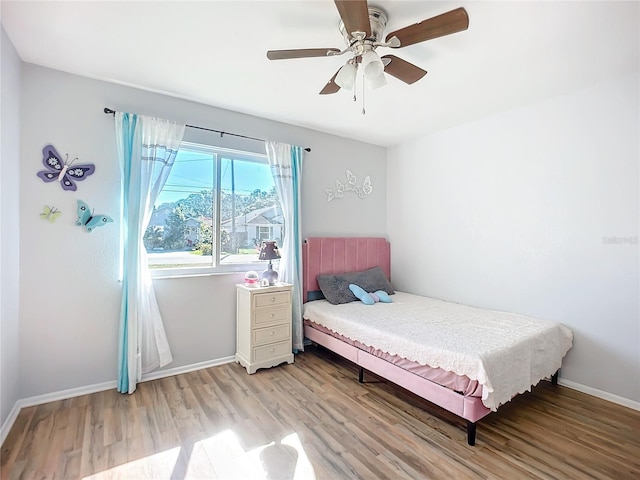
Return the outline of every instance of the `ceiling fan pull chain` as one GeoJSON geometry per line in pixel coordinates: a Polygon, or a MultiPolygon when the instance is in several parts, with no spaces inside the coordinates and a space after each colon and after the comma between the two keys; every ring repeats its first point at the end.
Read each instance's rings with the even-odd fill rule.
{"type": "Polygon", "coordinates": [[[357,100],[356,91],[357,93],[357,82],[358,80],[357,73],[359,73],[359,70],[356,70],[356,75],[354,79],[353,96],[353,101],[356,102],[357,100]]]}
{"type": "Polygon", "coordinates": [[[365,115],[366,111],[365,110],[365,82],[366,80],[363,74],[362,81],[362,115],[365,115]]]}

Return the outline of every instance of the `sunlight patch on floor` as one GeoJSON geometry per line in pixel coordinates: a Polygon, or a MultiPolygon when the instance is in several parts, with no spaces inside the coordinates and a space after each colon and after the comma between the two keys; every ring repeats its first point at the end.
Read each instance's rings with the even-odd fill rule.
{"type": "MultiPolygon", "coordinates": [[[[213,437],[197,442],[194,446],[193,453],[205,451],[214,469],[218,479],[282,479],[300,480],[315,479],[314,470],[297,435],[293,433],[283,438],[279,443],[275,442],[244,452],[234,432],[227,430],[213,437]]],[[[197,461],[192,453],[190,464],[197,461]]]]}
{"type": "Polygon", "coordinates": [[[83,478],[83,480],[142,479],[147,479],[170,480],[180,453],[181,447],[177,447],[172,449],[168,450],[132,461],[118,466],[83,478]]]}
{"type": "Polygon", "coordinates": [[[84,477],[83,480],[141,479],[170,480],[177,474],[183,479],[200,479],[205,478],[227,480],[235,479],[250,480],[315,480],[316,476],[313,467],[306,454],[297,434],[293,433],[285,437],[279,442],[273,442],[245,452],[236,434],[230,430],[225,430],[217,435],[195,442],[190,452],[181,452],[182,447],[178,447],[133,461],[84,477]],[[189,454],[187,466],[180,468],[179,460],[181,454],[189,454]]]}

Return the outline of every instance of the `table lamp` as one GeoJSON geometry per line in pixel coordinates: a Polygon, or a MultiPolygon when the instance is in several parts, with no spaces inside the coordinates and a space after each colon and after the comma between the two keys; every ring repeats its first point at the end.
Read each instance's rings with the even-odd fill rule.
{"type": "Polygon", "coordinates": [[[261,247],[259,256],[259,260],[267,260],[269,261],[267,269],[262,273],[262,278],[268,280],[270,286],[272,286],[276,283],[278,279],[278,275],[277,271],[273,270],[272,262],[270,261],[281,258],[275,241],[263,241],[261,247]]]}

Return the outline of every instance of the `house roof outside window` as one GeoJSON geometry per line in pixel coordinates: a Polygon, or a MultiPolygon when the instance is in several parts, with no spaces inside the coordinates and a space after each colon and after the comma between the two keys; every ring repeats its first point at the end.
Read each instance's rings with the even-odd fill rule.
{"type": "MultiPolygon", "coordinates": [[[[236,228],[240,226],[263,226],[284,225],[284,220],[282,211],[279,206],[270,206],[257,209],[235,217],[235,222],[236,228]]],[[[233,219],[229,219],[221,223],[221,228],[228,230],[232,229],[233,219]]]]}

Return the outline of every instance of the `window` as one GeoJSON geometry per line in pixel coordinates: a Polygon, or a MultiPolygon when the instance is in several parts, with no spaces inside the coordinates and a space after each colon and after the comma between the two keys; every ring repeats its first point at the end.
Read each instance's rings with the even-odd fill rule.
{"type": "Polygon", "coordinates": [[[282,211],[266,156],[257,154],[183,142],[178,153],[170,175],[154,206],[150,221],[144,236],[144,244],[148,253],[148,265],[151,270],[181,274],[204,273],[211,271],[258,269],[265,263],[257,260],[261,240],[274,240],[281,246],[284,232],[282,211]]]}

